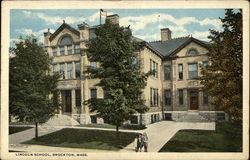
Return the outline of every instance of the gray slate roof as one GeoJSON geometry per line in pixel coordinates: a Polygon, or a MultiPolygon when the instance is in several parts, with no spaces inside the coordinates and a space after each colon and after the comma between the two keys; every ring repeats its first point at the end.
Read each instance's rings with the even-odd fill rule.
{"type": "Polygon", "coordinates": [[[193,41],[205,47],[206,47],[210,44],[208,42],[202,41],[199,40],[192,37],[179,37],[181,38],[177,38],[171,39],[167,41],[160,41],[148,42],[148,47],[150,48],[159,54],[164,57],[167,57],[174,53],[175,53],[184,47],[189,43],[192,41],[193,41]]]}
{"type": "Polygon", "coordinates": [[[163,56],[168,56],[177,49],[187,42],[192,38],[188,37],[182,37],[184,38],[179,38],[173,39],[166,41],[162,41],[164,42],[160,41],[150,42],[148,43],[151,47],[157,51],[163,56]]]}

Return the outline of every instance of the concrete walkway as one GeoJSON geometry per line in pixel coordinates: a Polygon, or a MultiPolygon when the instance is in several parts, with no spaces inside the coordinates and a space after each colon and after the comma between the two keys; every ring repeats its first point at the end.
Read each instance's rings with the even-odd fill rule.
{"type": "MultiPolygon", "coordinates": [[[[49,152],[113,152],[111,151],[105,150],[89,149],[73,148],[55,147],[39,145],[35,145],[21,144],[21,143],[32,139],[35,138],[35,128],[33,128],[24,131],[9,135],[9,148],[10,150],[19,151],[30,151],[49,152]]],[[[41,136],[57,131],[64,128],[84,129],[95,130],[115,131],[115,129],[107,128],[103,128],[85,127],[65,126],[39,126],[38,129],[38,135],[41,136]]],[[[135,130],[127,130],[121,129],[120,132],[138,132],[135,130]]],[[[29,127],[34,127],[33,125],[29,125],[29,127]]]]}
{"type": "MultiPolygon", "coordinates": [[[[150,152],[158,152],[176,133],[180,130],[186,129],[209,130],[215,130],[215,122],[210,123],[200,122],[180,122],[166,121],[162,121],[147,126],[147,129],[143,130],[119,130],[122,132],[134,132],[141,133],[146,132],[148,136],[149,141],[148,150],[150,152]]],[[[53,147],[36,145],[32,145],[20,144],[23,142],[31,139],[35,137],[35,127],[24,131],[13,134],[9,136],[9,144],[10,150],[21,151],[29,151],[52,152],[90,152],[109,152],[103,150],[85,149],[69,148],[57,147],[53,147]]],[[[86,127],[62,126],[53,126],[55,127],[47,126],[39,126],[39,136],[51,133],[64,128],[90,129],[97,130],[110,130],[115,131],[115,129],[98,128],[86,127]]],[[[135,152],[136,141],[134,141],[126,147],[119,152],[135,152]]]]}
{"type": "MultiPolygon", "coordinates": [[[[200,122],[180,122],[166,121],[162,121],[147,126],[147,129],[146,129],[141,132],[146,132],[148,136],[149,141],[148,144],[148,152],[158,152],[174,135],[180,130],[186,129],[205,130],[215,130],[215,124],[214,122],[210,123],[200,122]]],[[[122,152],[135,152],[136,141],[135,143],[135,141],[129,145],[125,148],[119,151],[122,152]]]]}

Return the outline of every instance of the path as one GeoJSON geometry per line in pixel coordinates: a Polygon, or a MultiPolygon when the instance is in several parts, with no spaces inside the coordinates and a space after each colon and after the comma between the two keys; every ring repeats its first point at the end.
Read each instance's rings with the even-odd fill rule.
{"type": "MultiPolygon", "coordinates": [[[[134,132],[141,133],[146,132],[148,136],[149,141],[148,152],[158,152],[176,133],[180,130],[186,129],[209,130],[215,130],[215,122],[208,123],[204,122],[181,122],[165,121],[161,121],[147,126],[147,129],[143,130],[119,130],[122,132],[134,132]]],[[[44,151],[61,152],[65,151],[80,152],[84,151],[85,152],[99,152],[104,150],[83,149],[71,148],[53,147],[36,145],[32,145],[20,144],[23,142],[31,139],[35,137],[35,128],[27,130],[10,135],[9,138],[10,150],[31,151],[44,151]]],[[[39,136],[40,136],[54,132],[63,128],[73,128],[82,129],[105,130],[110,130],[115,131],[115,129],[97,128],[85,127],[63,126],[53,126],[55,127],[47,126],[39,126],[39,136]]],[[[135,142],[133,142],[119,152],[135,152],[135,142]]]]}
{"type": "MultiPolygon", "coordinates": [[[[195,122],[180,122],[166,121],[162,121],[147,126],[147,130],[146,128],[143,132],[146,132],[148,136],[149,141],[148,144],[148,152],[157,152],[179,131],[180,130],[187,129],[206,130],[215,130],[215,123],[195,122]]],[[[122,152],[134,152],[135,146],[135,142],[133,142],[125,148],[119,151],[122,152]]]]}
{"type": "MultiPolygon", "coordinates": [[[[32,128],[21,132],[19,132],[9,135],[9,148],[10,150],[21,151],[29,151],[52,152],[111,152],[107,150],[87,149],[76,148],[56,147],[45,146],[39,145],[35,145],[21,144],[21,143],[32,139],[35,138],[35,128],[32,128]]],[[[39,126],[38,131],[38,135],[40,136],[48,134],[59,130],[65,128],[85,129],[94,130],[104,130],[115,131],[115,129],[107,128],[101,128],[85,127],[65,126],[39,126]]],[[[138,132],[135,130],[127,130],[121,129],[120,132],[138,132]]],[[[29,126],[33,127],[35,126],[31,125],[29,126]]]]}

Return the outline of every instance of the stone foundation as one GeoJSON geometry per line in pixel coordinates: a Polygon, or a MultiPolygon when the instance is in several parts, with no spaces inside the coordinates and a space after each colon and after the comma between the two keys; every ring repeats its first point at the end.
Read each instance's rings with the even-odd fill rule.
{"type": "MultiPolygon", "coordinates": [[[[160,121],[165,120],[169,120],[183,122],[201,122],[222,121],[228,121],[228,116],[225,112],[221,111],[166,111],[162,112],[154,112],[146,113],[141,115],[136,113],[132,119],[125,122],[123,123],[126,124],[135,125],[139,125],[142,120],[142,125],[147,125],[160,121]]],[[[71,116],[73,118],[81,124],[93,124],[91,123],[98,124],[104,124],[104,120],[101,118],[95,117],[95,114],[85,115],[87,114],[75,114],[71,116]]]]}

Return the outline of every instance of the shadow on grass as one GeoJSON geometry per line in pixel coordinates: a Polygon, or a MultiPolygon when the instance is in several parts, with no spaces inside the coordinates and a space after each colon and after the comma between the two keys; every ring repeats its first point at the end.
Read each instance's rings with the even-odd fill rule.
{"type": "Polygon", "coordinates": [[[43,136],[42,136],[38,138],[38,142],[33,139],[29,141],[24,142],[24,144],[31,144],[61,147],[78,148],[93,149],[108,150],[117,151],[125,147],[129,144],[133,142],[135,138],[139,133],[118,132],[120,133],[118,134],[113,131],[92,130],[82,129],[76,129],[66,128],[43,136]]]}
{"type": "MultiPolygon", "coordinates": [[[[116,126],[108,124],[83,124],[85,125],[80,125],[80,127],[87,127],[100,128],[115,129],[116,129],[116,126]]],[[[119,128],[119,129],[134,130],[142,130],[148,128],[144,125],[124,125],[119,128]]]]}
{"type": "Polygon", "coordinates": [[[176,133],[176,134],[169,142],[165,144],[159,152],[242,152],[242,123],[240,122],[218,122],[220,123],[216,123],[216,130],[214,131],[189,130],[182,130],[176,133]]]}
{"type": "Polygon", "coordinates": [[[23,131],[29,129],[34,128],[32,127],[16,127],[10,126],[9,129],[9,135],[12,134],[23,131]]]}

